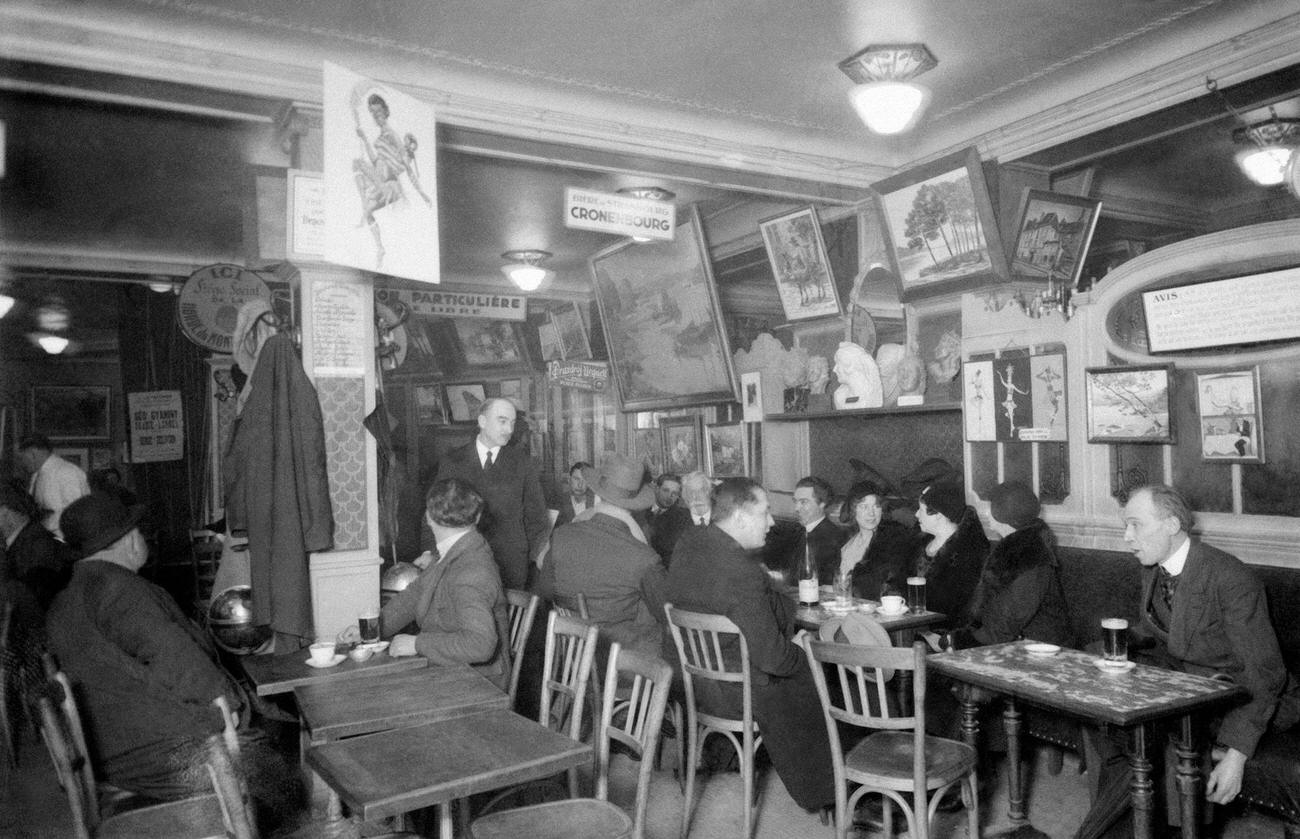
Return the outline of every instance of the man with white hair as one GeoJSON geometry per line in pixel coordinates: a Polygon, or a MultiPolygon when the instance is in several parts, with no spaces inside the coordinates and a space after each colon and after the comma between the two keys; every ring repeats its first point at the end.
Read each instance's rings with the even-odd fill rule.
{"type": "Polygon", "coordinates": [[[41,512],[41,523],[57,537],[63,539],[60,523],[60,514],[73,501],[90,493],[87,475],[80,467],[54,454],[49,439],[42,434],[28,434],[18,444],[18,459],[30,475],[29,492],[35,500],[41,512]]]}

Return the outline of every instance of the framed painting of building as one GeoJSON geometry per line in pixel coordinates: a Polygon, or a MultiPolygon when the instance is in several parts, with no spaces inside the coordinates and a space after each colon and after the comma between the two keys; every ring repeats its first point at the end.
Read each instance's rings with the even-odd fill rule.
{"type": "Polygon", "coordinates": [[[1018,278],[1062,283],[1075,289],[1082,273],[1091,239],[1098,220],[1101,201],[1026,188],[1022,196],[1015,236],[1010,255],[1012,273],[1018,278]]]}
{"type": "Polygon", "coordinates": [[[693,209],[677,227],[674,240],[640,243],[628,240],[601,251],[589,258],[595,294],[605,334],[612,375],[623,411],[642,411],[732,401],[738,398],[732,358],[698,211],[693,209]]]}

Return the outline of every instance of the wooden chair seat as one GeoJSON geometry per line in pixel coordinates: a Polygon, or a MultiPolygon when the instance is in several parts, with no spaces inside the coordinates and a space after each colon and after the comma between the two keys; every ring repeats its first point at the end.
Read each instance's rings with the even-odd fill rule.
{"type": "MultiPolygon", "coordinates": [[[[848,780],[862,785],[900,790],[911,789],[913,782],[914,737],[912,731],[881,731],[867,737],[845,755],[845,773],[848,780]]],[[[931,790],[945,786],[969,773],[976,762],[976,750],[963,743],[943,738],[927,736],[925,740],[925,772],[927,788],[931,790]]]]}
{"type": "Polygon", "coordinates": [[[173,839],[177,837],[226,837],[221,804],[215,793],[182,800],[149,806],[138,810],[129,810],[104,819],[94,833],[95,839],[173,839]]]}
{"type": "Polygon", "coordinates": [[[546,803],[521,809],[498,812],[476,819],[473,825],[474,839],[515,839],[526,836],[535,839],[619,839],[632,836],[633,820],[624,810],[608,802],[596,799],[574,799],[546,803]]]}

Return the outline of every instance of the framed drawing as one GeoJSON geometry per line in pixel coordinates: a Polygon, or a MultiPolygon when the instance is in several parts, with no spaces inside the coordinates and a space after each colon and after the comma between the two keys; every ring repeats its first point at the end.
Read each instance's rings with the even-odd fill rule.
{"type": "Polygon", "coordinates": [[[760,221],[759,227],[786,318],[793,321],[841,314],[840,303],[815,207],[809,207],[760,221]]]}
{"type": "Polygon", "coordinates": [[[31,428],[52,440],[106,440],[110,438],[110,388],[106,386],[32,386],[31,391],[31,428]]]}
{"type": "MultiPolygon", "coordinates": [[[[1031,411],[1031,428],[1035,433],[1031,436],[1033,440],[1066,441],[1068,436],[1065,366],[1065,356],[1063,352],[1033,355],[1029,359],[1029,376],[1031,411]]],[[[1021,439],[1027,439],[1032,435],[1021,433],[1021,439]]]]}
{"type": "Polygon", "coordinates": [[[446,395],[446,405],[452,422],[475,422],[480,408],[486,397],[484,383],[465,383],[463,384],[449,384],[445,385],[446,395]]]}
{"type": "Polygon", "coordinates": [[[742,374],[741,379],[743,421],[752,423],[762,422],[764,417],[764,411],[762,387],[762,374],[759,370],[742,374]]]}
{"type": "Polygon", "coordinates": [[[736,379],[698,211],[694,208],[677,227],[673,242],[638,243],[628,240],[592,255],[589,262],[615,384],[623,411],[641,411],[736,400],[736,379]]]}
{"type": "Polygon", "coordinates": [[[553,325],[560,348],[560,360],[582,360],[591,359],[592,355],[586,329],[580,308],[576,302],[568,301],[558,309],[552,309],[548,314],[553,325]]]}
{"type": "Polygon", "coordinates": [[[1029,358],[1025,355],[1009,355],[993,360],[994,422],[997,440],[1003,442],[1019,441],[1022,437],[1020,432],[1032,426],[1029,358]]]}
{"type": "Polygon", "coordinates": [[[742,422],[713,424],[705,426],[707,463],[706,471],[712,478],[745,477],[747,473],[748,456],[746,450],[747,436],[742,422]]]}
{"type": "Polygon", "coordinates": [[[52,448],[52,454],[78,466],[84,472],[89,473],[91,469],[89,451],[88,447],[59,447],[57,446],[52,448]]]}
{"type": "Polygon", "coordinates": [[[1172,364],[1154,364],[1085,369],[1085,400],[1087,411],[1087,438],[1089,443],[1175,443],[1171,419],[1172,364]]]}
{"type": "Polygon", "coordinates": [[[417,424],[419,426],[445,425],[448,421],[442,386],[438,384],[414,385],[414,390],[417,424]]]}
{"type": "Polygon", "coordinates": [[[632,430],[632,456],[645,464],[649,470],[651,475],[656,477],[664,472],[664,456],[662,431],[658,428],[637,428],[632,430]]]}
{"type": "Polygon", "coordinates": [[[703,468],[702,449],[702,438],[698,414],[689,416],[667,417],[660,420],[660,428],[662,432],[665,470],[681,475],[703,468]]]}
{"type": "Polygon", "coordinates": [[[1256,366],[1246,369],[1196,374],[1197,402],[1202,460],[1247,463],[1264,463],[1259,371],[1256,366]]]}
{"type": "Polygon", "coordinates": [[[471,368],[490,368],[518,366],[526,366],[528,361],[518,324],[509,321],[469,318],[451,319],[466,365],[471,368]]]}
{"type": "Polygon", "coordinates": [[[871,187],[878,197],[891,244],[903,301],[974,288],[987,279],[1006,277],[1008,271],[977,149],[972,147],[879,182],[871,187]]]}
{"type": "Polygon", "coordinates": [[[546,320],[540,322],[536,325],[541,354],[543,361],[563,360],[563,351],[558,332],[554,323],[550,318],[548,313],[546,320]]]}
{"type": "Polygon", "coordinates": [[[1026,188],[1022,196],[1010,259],[1012,273],[1019,278],[1063,283],[1072,288],[1076,288],[1084,266],[1088,249],[1099,215],[1101,201],[1026,188]]]}
{"type": "Polygon", "coordinates": [[[994,410],[993,385],[993,360],[965,362],[962,367],[962,385],[965,440],[973,442],[988,442],[997,440],[997,434],[994,410]]]}

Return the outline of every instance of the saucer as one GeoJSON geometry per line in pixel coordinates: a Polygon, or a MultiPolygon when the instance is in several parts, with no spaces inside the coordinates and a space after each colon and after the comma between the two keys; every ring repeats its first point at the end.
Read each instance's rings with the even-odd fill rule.
{"type": "Polygon", "coordinates": [[[841,605],[833,601],[829,601],[821,603],[821,607],[829,614],[842,616],[851,613],[855,607],[851,604],[841,605]]]}
{"type": "Polygon", "coordinates": [[[362,649],[368,649],[376,653],[382,652],[389,648],[390,641],[376,641],[378,642],[363,643],[356,645],[362,649]]]}
{"type": "Polygon", "coordinates": [[[863,601],[858,603],[857,603],[855,607],[857,611],[869,614],[875,613],[878,609],[877,604],[871,601],[863,601]]]}
{"type": "Polygon", "coordinates": [[[1094,665],[1103,672],[1116,673],[1121,673],[1129,671],[1135,667],[1136,663],[1132,661],[1118,662],[1113,663],[1101,658],[1093,660],[1094,665]]]}
{"type": "Polygon", "coordinates": [[[1057,654],[1061,649],[1059,645],[1037,642],[1025,644],[1025,649],[1030,655],[1047,656],[1051,656],[1057,654]]]}
{"type": "Polygon", "coordinates": [[[908,606],[897,610],[888,610],[883,607],[879,607],[875,610],[877,614],[884,617],[899,617],[909,613],[908,606]]]}
{"type": "Polygon", "coordinates": [[[321,664],[316,663],[313,659],[309,658],[305,663],[309,666],[319,669],[323,669],[335,666],[341,662],[347,657],[344,654],[336,653],[329,662],[321,664]]]}

